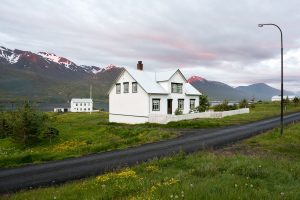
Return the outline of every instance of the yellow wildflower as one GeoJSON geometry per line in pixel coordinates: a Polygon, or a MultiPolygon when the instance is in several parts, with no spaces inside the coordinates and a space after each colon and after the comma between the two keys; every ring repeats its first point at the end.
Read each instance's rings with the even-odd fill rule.
{"type": "Polygon", "coordinates": [[[159,171],[159,168],[158,167],[153,165],[150,165],[146,167],[146,170],[149,172],[155,172],[159,171]]]}
{"type": "Polygon", "coordinates": [[[96,180],[100,182],[105,182],[111,179],[112,175],[112,173],[107,173],[109,174],[106,174],[99,176],[96,177],[96,180]]]}
{"type": "Polygon", "coordinates": [[[131,177],[136,178],[137,176],[136,177],[136,172],[134,170],[127,168],[117,174],[116,176],[119,178],[127,178],[131,177]]]}
{"type": "Polygon", "coordinates": [[[175,184],[179,182],[179,180],[174,178],[172,178],[168,180],[163,183],[165,185],[171,185],[175,184]]]}

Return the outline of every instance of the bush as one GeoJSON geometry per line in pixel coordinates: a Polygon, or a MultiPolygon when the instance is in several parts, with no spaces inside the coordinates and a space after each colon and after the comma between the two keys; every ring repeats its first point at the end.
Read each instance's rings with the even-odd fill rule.
{"type": "Polygon", "coordinates": [[[24,146],[27,146],[32,144],[38,141],[40,133],[42,133],[44,129],[45,131],[46,126],[47,116],[44,114],[34,109],[29,103],[30,102],[25,102],[23,106],[16,111],[10,113],[9,120],[8,119],[9,124],[9,128],[11,132],[14,142],[20,144],[24,146]]]}
{"type": "Polygon", "coordinates": [[[59,134],[59,132],[56,128],[50,127],[49,126],[43,134],[43,137],[49,140],[51,144],[53,138],[56,138],[59,134]]]}
{"type": "Polygon", "coordinates": [[[182,115],[183,114],[181,109],[177,108],[175,111],[175,115],[182,115]]]}
{"type": "Polygon", "coordinates": [[[198,111],[200,112],[204,112],[209,108],[209,104],[208,97],[204,95],[201,95],[199,99],[199,107],[197,107],[198,111]]]}
{"type": "Polygon", "coordinates": [[[248,103],[247,99],[244,98],[244,99],[239,102],[239,108],[248,108],[248,103]]]}
{"type": "Polygon", "coordinates": [[[228,101],[226,100],[224,100],[222,104],[217,105],[213,107],[214,111],[225,111],[234,110],[238,109],[238,106],[236,104],[232,105],[228,105],[228,101]]]}
{"type": "Polygon", "coordinates": [[[8,123],[6,117],[5,119],[5,115],[4,112],[0,112],[0,139],[7,137],[10,133],[10,131],[8,123]]]}
{"type": "Polygon", "coordinates": [[[300,103],[300,99],[297,97],[296,96],[293,100],[293,104],[296,106],[298,106],[300,103]]]}

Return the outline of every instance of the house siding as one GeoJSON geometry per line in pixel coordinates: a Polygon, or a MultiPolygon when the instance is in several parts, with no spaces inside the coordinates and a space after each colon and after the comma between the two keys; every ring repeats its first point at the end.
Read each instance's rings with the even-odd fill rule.
{"type": "Polygon", "coordinates": [[[138,83],[137,86],[137,93],[132,93],[132,82],[137,82],[126,70],[123,75],[120,77],[112,88],[109,95],[109,122],[136,123],[143,123],[148,121],[149,111],[148,104],[149,106],[149,96],[138,83]],[[129,82],[129,93],[124,93],[124,82],[129,82]],[[121,93],[116,95],[116,86],[117,82],[121,84],[121,93]]]}

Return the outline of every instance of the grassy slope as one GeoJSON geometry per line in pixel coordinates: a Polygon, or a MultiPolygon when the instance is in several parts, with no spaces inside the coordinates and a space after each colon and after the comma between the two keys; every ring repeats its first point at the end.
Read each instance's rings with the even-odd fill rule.
{"type": "Polygon", "coordinates": [[[14,194],[10,196],[4,196],[3,199],[99,199],[300,199],[300,123],[287,127],[284,135],[280,136],[279,131],[275,129],[264,134],[257,136],[235,145],[227,147],[219,150],[202,152],[189,155],[180,154],[172,157],[156,160],[130,168],[96,177],[78,181],[55,187],[37,189],[30,191],[25,191],[14,194]]]}
{"type": "MultiPolygon", "coordinates": [[[[72,157],[76,157],[87,154],[92,153],[124,148],[137,145],[169,138],[175,137],[179,134],[169,128],[175,129],[180,128],[201,128],[218,127],[245,123],[258,120],[280,114],[279,113],[280,104],[276,103],[265,103],[263,104],[257,104],[255,109],[251,109],[251,113],[226,117],[221,119],[196,119],[170,123],[165,125],[153,124],[132,125],[124,124],[108,123],[108,118],[107,113],[95,113],[91,114],[83,113],[70,113],[58,115],[50,114],[52,117],[52,125],[60,130],[60,137],[51,143],[45,141],[32,148],[22,149],[13,144],[10,138],[0,139],[0,167],[8,167],[31,163],[62,159],[72,157]]],[[[288,111],[300,110],[300,107],[295,107],[290,104],[288,111]]]]}
{"type": "Polygon", "coordinates": [[[19,148],[12,142],[10,138],[0,139],[0,167],[8,167],[28,163],[62,159],[70,157],[74,157],[90,153],[125,148],[136,145],[161,140],[167,138],[175,137],[178,134],[167,130],[162,130],[158,128],[153,128],[141,127],[133,129],[129,127],[115,126],[108,126],[98,125],[103,121],[107,122],[107,113],[92,113],[91,115],[87,113],[70,113],[66,114],[56,115],[52,114],[52,125],[60,130],[60,136],[51,143],[48,141],[44,141],[33,147],[25,149],[19,148]]]}

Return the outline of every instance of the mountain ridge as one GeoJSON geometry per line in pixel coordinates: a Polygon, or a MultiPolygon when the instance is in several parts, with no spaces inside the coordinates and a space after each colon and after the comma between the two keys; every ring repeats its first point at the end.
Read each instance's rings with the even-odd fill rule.
{"type": "MultiPolygon", "coordinates": [[[[41,52],[36,53],[15,49],[13,50],[0,46],[0,96],[7,98],[24,97],[42,100],[61,101],[68,100],[73,97],[89,97],[89,86],[94,85],[94,94],[96,99],[107,99],[106,93],[111,84],[118,76],[121,72],[123,68],[110,64],[104,67],[84,65],[79,65],[65,57],[59,56],[53,53],[41,52]]],[[[240,100],[244,98],[250,99],[254,98],[257,100],[270,100],[273,95],[278,95],[281,91],[271,87],[264,83],[259,83],[246,86],[240,86],[235,88],[221,82],[208,80],[198,75],[195,75],[188,78],[188,82],[201,92],[212,100],[240,100]]],[[[289,95],[293,93],[285,91],[289,95]]]]}

